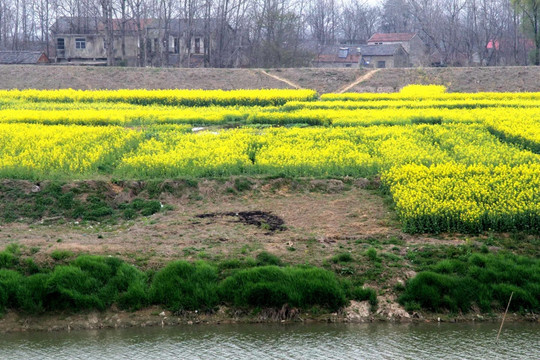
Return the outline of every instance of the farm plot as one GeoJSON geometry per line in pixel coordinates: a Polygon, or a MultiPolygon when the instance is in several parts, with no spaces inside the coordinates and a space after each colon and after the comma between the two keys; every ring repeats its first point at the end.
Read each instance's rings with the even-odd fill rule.
{"type": "Polygon", "coordinates": [[[206,91],[169,90],[159,91],[131,90],[86,92],[73,90],[45,91],[0,91],[0,176],[6,178],[37,179],[71,179],[107,176],[124,179],[195,177],[227,177],[233,175],[307,177],[381,177],[383,187],[393,198],[404,229],[409,232],[439,232],[454,231],[475,233],[487,230],[504,231],[540,231],[540,93],[487,93],[467,94],[445,93],[444,88],[411,86],[396,94],[326,94],[317,102],[315,92],[304,90],[206,91]],[[211,126],[205,131],[193,132],[191,126],[211,126]]]}

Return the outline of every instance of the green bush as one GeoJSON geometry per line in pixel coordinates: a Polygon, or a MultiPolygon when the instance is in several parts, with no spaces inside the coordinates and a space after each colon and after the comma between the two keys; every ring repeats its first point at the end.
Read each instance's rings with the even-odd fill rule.
{"type": "Polygon", "coordinates": [[[153,303],[158,304],[162,304],[173,311],[203,309],[212,308],[218,304],[218,296],[217,292],[218,276],[216,268],[203,262],[198,262],[193,264],[183,261],[177,261],[171,263],[155,274],[150,289],[150,298],[153,303]]]}
{"type": "Polygon", "coordinates": [[[369,301],[369,302],[372,306],[376,306],[378,302],[377,297],[376,291],[370,288],[356,287],[354,287],[351,291],[349,295],[350,300],[363,301],[369,301]]]}
{"type": "Polygon", "coordinates": [[[276,266],[262,266],[239,271],[222,281],[219,288],[221,299],[236,306],[275,307],[280,307],[287,303],[291,306],[305,308],[317,305],[333,310],[345,305],[347,300],[343,289],[332,272],[316,268],[294,267],[281,268],[276,266]]]}
{"type": "Polygon", "coordinates": [[[408,281],[406,288],[399,301],[408,308],[415,308],[419,306],[425,309],[436,311],[447,310],[468,312],[474,303],[484,311],[496,310],[503,311],[513,291],[514,295],[509,309],[516,311],[540,311],[540,260],[508,254],[484,254],[476,253],[468,256],[460,256],[456,259],[449,259],[440,261],[429,267],[428,271],[421,272],[415,277],[408,281]]]}
{"type": "Polygon", "coordinates": [[[12,270],[0,269],[0,313],[4,311],[5,308],[13,308],[17,307],[17,293],[21,284],[22,279],[23,279],[22,275],[17,272],[12,270]]]}
{"type": "Polygon", "coordinates": [[[85,271],[73,266],[57,266],[49,277],[46,282],[46,294],[45,301],[47,309],[71,309],[78,310],[95,308],[103,311],[106,307],[105,303],[97,295],[101,288],[101,283],[94,278],[89,276],[85,271]]]}
{"type": "Polygon", "coordinates": [[[1,252],[0,253],[0,269],[5,268],[11,268],[17,264],[18,260],[16,256],[15,256],[10,252],[6,250],[1,252]]]}
{"type": "Polygon", "coordinates": [[[46,285],[50,274],[40,273],[25,277],[21,284],[17,290],[17,303],[19,308],[28,313],[41,313],[46,310],[44,302],[46,297],[47,291],[46,285]]]}

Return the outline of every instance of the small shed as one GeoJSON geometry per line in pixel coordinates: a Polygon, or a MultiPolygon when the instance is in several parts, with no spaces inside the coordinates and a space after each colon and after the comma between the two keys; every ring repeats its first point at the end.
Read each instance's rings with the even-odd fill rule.
{"type": "Polygon", "coordinates": [[[361,67],[378,68],[400,68],[409,66],[409,55],[401,44],[386,44],[380,45],[367,45],[357,48],[360,56],[359,62],[361,67]]]}
{"type": "Polygon", "coordinates": [[[0,64],[25,64],[32,65],[41,64],[45,64],[49,63],[49,59],[45,53],[41,51],[0,51],[0,64]]]}

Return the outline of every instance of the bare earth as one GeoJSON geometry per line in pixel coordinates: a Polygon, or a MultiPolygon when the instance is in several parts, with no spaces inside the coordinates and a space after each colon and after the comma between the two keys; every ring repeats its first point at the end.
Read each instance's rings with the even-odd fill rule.
{"type": "MultiPolygon", "coordinates": [[[[223,257],[248,255],[265,250],[284,257],[293,262],[301,262],[306,256],[318,263],[333,254],[335,248],[345,245],[353,240],[375,238],[406,237],[400,230],[392,212],[384,205],[381,197],[359,184],[346,189],[340,180],[312,180],[305,190],[290,189],[288,181],[277,180],[264,184],[255,184],[253,190],[237,194],[227,193],[229,185],[211,181],[200,181],[197,195],[189,194],[179,197],[164,193],[160,200],[164,203],[173,206],[174,210],[158,213],[146,218],[122,222],[117,225],[86,224],[82,225],[75,222],[49,224],[18,222],[3,224],[0,228],[0,249],[15,241],[35,251],[34,258],[47,263],[50,254],[54,250],[70,250],[76,253],[111,254],[147,266],[159,266],[168,261],[180,258],[191,259],[205,257],[218,259],[223,257]],[[261,211],[275,215],[284,220],[284,230],[272,231],[255,225],[242,223],[237,216],[223,215],[201,218],[197,215],[220,213],[236,213],[244,211],[261,211]]],[[[126,197],[122,189],[117,189],[119,196],[126,197]]]]}
{"type": "MultiPolygon", "coordinates": [[[[46,66],[0,65],[0,89],[28,88],[43,89],[60,89],[64,88],[83,89],[134,89],[138,88],[153,89],[225,89],[294,88],[293,84],[300,87],[317,90],[320,94],[338,91],[352,84],[369,70],[356,68],[298,68],[266,69],[267,75],[260,69],[142,68],[63,66],[50,65],[46,66]],[[267,74],[276,76],[286,81],[279,80],[267,74]]],[[[452,92],[505,91],[540,91],[540,67],[488,67],[466,68],[423,68],[381,69],[371,78],[347,90],[351,92],[394,92],[409,84],[443,84],[452,92]]]]}

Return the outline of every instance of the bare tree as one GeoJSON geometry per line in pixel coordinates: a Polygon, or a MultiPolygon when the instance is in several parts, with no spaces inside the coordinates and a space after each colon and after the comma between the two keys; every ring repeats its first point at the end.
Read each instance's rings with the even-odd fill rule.
{"type": "Polygon", "coordinates": [[[540,63],[540,0],[512,0],[515,5],[522,11],[522,16],[524,20],[523,25],[524,23],[525,32],[530,34],[534,42],[534,64],[538,66],[540,63]]]}

